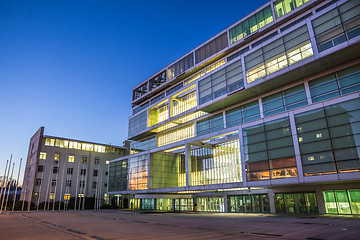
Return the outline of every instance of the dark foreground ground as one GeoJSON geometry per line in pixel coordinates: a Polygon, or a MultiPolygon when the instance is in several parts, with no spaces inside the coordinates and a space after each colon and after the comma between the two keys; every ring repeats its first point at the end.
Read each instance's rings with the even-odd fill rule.
{"type": "Polygon", "coordinates": [[[114,210],[103,210],[98,212],[86,211],[39,212],[4,214],[0,214],[0,239],[37,239],[90,239],[94,240],[121,239],[179,239],[183,240],[192,239],[306,239],[310,240],[331,239],[360,239],[360,216],[295,216],[259,214],[202,213],[144,213],[114,210]]]}

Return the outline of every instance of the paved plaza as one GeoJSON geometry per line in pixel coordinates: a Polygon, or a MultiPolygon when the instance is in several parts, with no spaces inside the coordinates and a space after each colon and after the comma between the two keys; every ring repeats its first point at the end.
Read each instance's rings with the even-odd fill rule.
{"type": "Polygon", "coordinates": [[[306,239],[310,240],[331,239],[360,239],[360,217],[356,216],[291,216],[263,214],[210,213],[144,213],[131,211],[109,210],[104,210],[97,212],[90,211],[34,212],[26,213],[0,214],[0,239],[74,239],[90,239],[94,240],[121,239],[237,239],[306,239]]]}

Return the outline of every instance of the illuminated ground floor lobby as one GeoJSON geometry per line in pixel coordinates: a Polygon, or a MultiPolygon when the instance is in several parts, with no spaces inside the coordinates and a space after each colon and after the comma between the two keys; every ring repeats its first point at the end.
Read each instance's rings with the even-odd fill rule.
{"type": "Polygon", "coordinates": [[[338,184],[308,185],[300,186],[287,186],[267,189],[263,188],[231,189],[220,189],[216,191],[207,191],[188,193],[177,193],[137,194],[124,196],[130,209],[135,210],[174,212],[218,212],[241,213],[262,213],[285,214],[337,214],[360,215],[360,182],[348,182],[350,183],[338,184]]]}

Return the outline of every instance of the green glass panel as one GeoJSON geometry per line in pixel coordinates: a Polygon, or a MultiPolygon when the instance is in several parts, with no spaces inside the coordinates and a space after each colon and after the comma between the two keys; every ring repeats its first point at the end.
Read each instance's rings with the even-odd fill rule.
{"type": "Polygon", "coordinates": [[[338,214],[337,206],[335,196],[333,191],[332,190],[330,191],[323,191],[324,201],[326,213],[334,214],[338,214]]]}
{"type": "Polygon", "coordinates": [[[275,205],[276,213],[281,213],[285,212],[285,205],[284,198],[283,194],[275,194],[275,205]]]}
{"type": "Polygon", "coordinates": [[[349,201],[346,190],[334,190],[338,209],[339,214],[351,214],[351,211],[349,201]]]}
{"type": "Polygon", "coordinates": [[[348,194],[350,202],[351,210],[352,210],[352,214],[360,214],[360,189],[355,189],[353,190],[348,190],[348,194]]]}
{"type": "Polygon", "coordinates": [[[296,212],[295,207],[295,205],[294,194],[290,193],[291,194],[284,194],[285,209],[287,213],[294,213],[296,212]]]}

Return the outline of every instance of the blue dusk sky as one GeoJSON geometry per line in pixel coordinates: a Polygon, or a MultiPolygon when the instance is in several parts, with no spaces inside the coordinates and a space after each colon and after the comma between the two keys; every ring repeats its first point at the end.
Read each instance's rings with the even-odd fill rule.
{"type": "Polygon", "coordinates": [[[221,1],[202,0],[184,1],[162,1],[158,0],[148,1],[75,0],[69,1],[45,0],[0,0],[0,168],[0,175],[3,175],[6,162],[12,153],[17,165],[14,175],[16,175],[20,157],[26,160],[29,141],[31,137],[41,126],[45,126],[45,134],[121,146],[127,135],[128,118],[131,114],[131,95],[133,87],[251,12],[268,2],[264,0],[250,1],[233,0],[221,1]]]}

